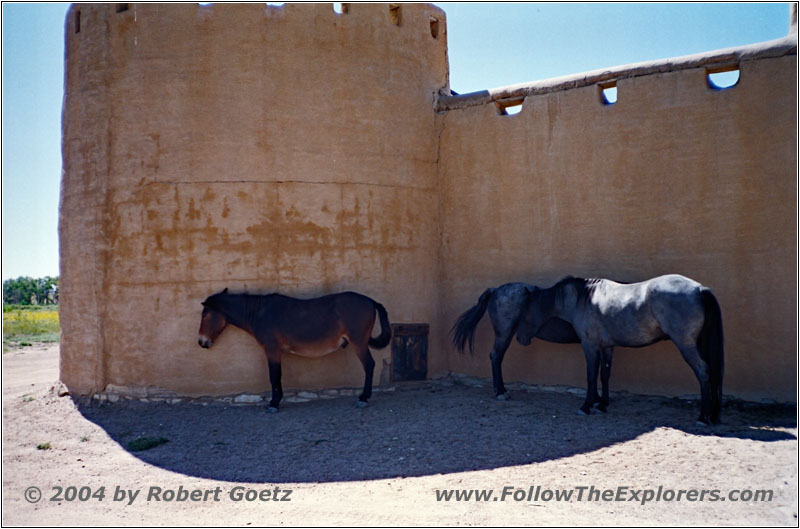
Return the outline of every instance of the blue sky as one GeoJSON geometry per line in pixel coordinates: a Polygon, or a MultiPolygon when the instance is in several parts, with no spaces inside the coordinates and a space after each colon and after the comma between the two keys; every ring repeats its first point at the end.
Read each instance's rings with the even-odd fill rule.
{"type": "MultiPolygon", "coordinates": [[[[672,57],[775,39],[787,35],[789,6],[785,3],[644,4],[500,3],[436,3],[446,11],[452,90],[464,93],[642,61],[672,57]]],[[[2,278],[58,276],[58,206],[61,168],[60,127],[63,87],[63,30],[68,4],[2,4],[2,278]]]]}

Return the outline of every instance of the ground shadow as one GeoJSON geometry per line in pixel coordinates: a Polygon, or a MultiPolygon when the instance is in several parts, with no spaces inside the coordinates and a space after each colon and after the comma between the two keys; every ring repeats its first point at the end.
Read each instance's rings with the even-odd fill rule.
{"type": "Polygon", "coordinates": [[[332,482],[418,476],[497,468],[568,457],[633,439],[658,427],[676,428],[694,435],[745,438],[765,442],[797,438],[785,429],[796,427],[796,408],[728,402],[723,411],[724,424],[712,428],[696,426],[697,403],[676,399],[630,395],[615,396],[610,413],[584,417],[575,414],[583,398],[569,393],[546,391],[515,391],[510,401],[495,401],[489,388],[464,386],[457,383],[430,382],[376,394],[368,408],[356,410],[351,399],[320,400],[302,404],[286,404],[278,414],[267,414],[261,406],[246,406],[183,404],[176,405],[130,402],[103,405],[78,403],[81,414],[101,427],[127,451],[129,442],[140,437],[166,438],[168,442],[151,449],[130,454],[152,465],[191,476],[237,482],[332,482]]]}

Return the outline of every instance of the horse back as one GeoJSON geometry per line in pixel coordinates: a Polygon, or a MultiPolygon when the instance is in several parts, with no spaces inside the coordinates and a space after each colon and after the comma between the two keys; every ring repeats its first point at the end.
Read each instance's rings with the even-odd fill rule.
{"type": "Polygon", "coordinates": [[[598,341],[605,344],[632,347],[642,347],[669,338],[677,342],[692,342],[702,326],[703,316],[703,306],[700,296],[701,284],[683,276],[671,274],[636,283],[623,284],[608,280],[599,281],[592,292],[591,303],[596,312],[590,314],[582,327],[591,331],[598,341]]]}
{"type": "Polygon", "coordinates": [[[320,356],[331,352],[350,343],[360,344],[368,340],[375,320],[375,302],[366,296],[353,292],[346,292],[307,299],[301,299],[280,295],[273,295],[260,312],[253,325],[253,333],[259,342],[275,346],[283,350],[305,356],[320,356]]]}
{"type": "Polygon", "coordinates": [[[699,332],[703,325],[705,311],[701,294],[704,287],[698,282],[683,276],[674,274],[654,278],[648,289],[648,295],[651,312],[658,321],[662,329],[677,343],[694,343],[699,332]]]}

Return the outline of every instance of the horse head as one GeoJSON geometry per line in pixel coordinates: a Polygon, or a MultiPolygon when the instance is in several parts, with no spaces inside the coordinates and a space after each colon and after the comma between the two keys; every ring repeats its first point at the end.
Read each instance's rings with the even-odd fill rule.
{"type": "Polygon", "coordinates": [[[523,345],[528,345],[550,315],[546,314],[543,306],[540,300],[540,288],[532,285],[526,286],[527,296],[527,301],[521,312],[517,335],[518,341],[523,345]]]}
{"type": "Polygon", "coordinates": [[[534,337],[550,342],[559,343],[580,343],[580,339],[577,335],[572,324],[554,315],[554,300],[553,289],[544,289],[529,285],[525,287],[528,293],[526,304],[521,311],[517,332],[517,341],[523,345],[529,345],[534,337]]]}
{"type": "Polygon", "coordinates": [[[216,302],[221,295],[227,293],[227,288],[220,293],[211,296],[201,303],[204,308],[202,313],[199,333],[198,344],[204,348],[210,348],[213,343],[227,325],[228,321],[224,313],[219,309],[219,305],[216,302]]]}

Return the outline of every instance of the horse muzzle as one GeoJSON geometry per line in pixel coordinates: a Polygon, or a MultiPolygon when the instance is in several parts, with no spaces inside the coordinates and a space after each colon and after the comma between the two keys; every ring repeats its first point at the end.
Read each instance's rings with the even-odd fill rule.
{"type": "Polygon", "coordinates": [[[212,343],[212,341],[206,337],[204,336],[200,336],[198,340],[198,344],[202,347],[207,349],[211,347],[212,343]]]}

